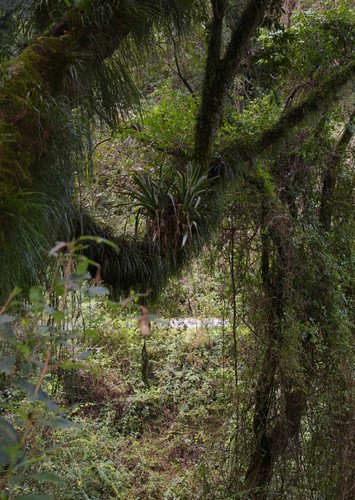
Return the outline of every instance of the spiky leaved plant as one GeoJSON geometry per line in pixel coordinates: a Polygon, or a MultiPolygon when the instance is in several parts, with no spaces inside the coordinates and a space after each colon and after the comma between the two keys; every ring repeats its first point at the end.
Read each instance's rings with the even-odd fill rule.
{"type": "Polygon", "coordinates": [[[171,171],[164,173],[161,168],[158,176],[154,178],[146,174],[140,174],[136,173],[133,177],[134,187],[126,193],[132,198],[132,206],[136,211],[136,232],[139,225],[140,220],[144,219],[152,250],[158,250],[162,255],[175,254],[181,249],[188,252],[190,240],[194,234],[199,238],[200,230],[208,224],[210,208],[207,201],[213,179],[209,178],[208,173],[203,173],[201,167],[196,163],[190,163],[182,171],[178,172],[174,178],[171,171]]]}
{"type": "Polygon", "coordinates": [[[173,222],[174,206],[174,201],[172,197],[171,189],[173,182],[163,172],[161,168],[158,176],[154,178],[146,173],[142,174],[136,173],[132,176],[133,186],[127,193],[132,200],[132,208],[136,209],[135,226],[136,234],[138,231],[139,224],[142,219],[145,221],[148,237],[152,248],[158,247],[162,252],[169,246],[169,228],[173,222]]]}
{"type": "Polygon", "coordinates": [[[210,208],[207,200],[214,178],[209,177],[208,172],[204,173],[198,163],[193,163],[189,163],[183,171],[178,173],[177,179],[173,185],[173,200],[175,197],[175,209],[176,227],[178,231],[178,237],[181,238],[181,247],[184,247],[188,241],[195,233],[199,238],[200,230],[208,224],[210,217],[210,208]]]}

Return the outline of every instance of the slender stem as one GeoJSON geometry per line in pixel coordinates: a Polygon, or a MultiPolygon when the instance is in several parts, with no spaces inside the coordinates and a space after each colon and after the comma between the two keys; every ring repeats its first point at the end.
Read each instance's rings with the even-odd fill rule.
{"type": "Polygon", "coordinates": [[[230,272],[232,292],[232,303],[233,313],[232,328],[233,340],[234,360],[235,382],[237,388],[238,386],[238,370],[237,337],[236,329],[237,327],[237,304],[236,302],[237,298],[237,294],[235,276],[235,267],[234,250],[234,246],[235,230],[233,229],[231,233],[230,246],[230,272]]]}
{"type": "MultiPolygon", "coordinates": [[[[34,390],[34,397],[38,394],[45,377],[49,370],[50,348],[48,348],[46,352],[46,356],[45,360],[44,365],[39,375],[37,383],[34,390]]],[[[19,443],[22,449],[24,448],[28,439],[33,428],[34,420],[33,413],[29,411],[27,422],[20,441],[19,443]]],[[[16,462],[14,461],[9,467],[5,474],[0,480],[0,491],[4,491],[7,484],[8,480],[11,476],[15,466],[16,462]]]]}

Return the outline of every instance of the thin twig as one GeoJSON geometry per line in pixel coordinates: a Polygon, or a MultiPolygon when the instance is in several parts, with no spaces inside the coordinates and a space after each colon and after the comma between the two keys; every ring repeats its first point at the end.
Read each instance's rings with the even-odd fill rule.
{"type": "Polygon", "coordinates": [[[177,71],[179,77],[186,87],[190,93],[191,93],[194,97],[195,93],[193,89],[189,83],[188,80],[182,73],[177,53],[177,43],[173,35],[171,29],[170,32],[170,36],[172,40],[173,46],[173,51],[175,63],[177,71]]]}

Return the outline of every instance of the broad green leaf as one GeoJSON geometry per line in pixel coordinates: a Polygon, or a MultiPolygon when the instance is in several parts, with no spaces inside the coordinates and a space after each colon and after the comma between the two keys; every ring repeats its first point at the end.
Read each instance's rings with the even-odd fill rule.
{"type": "Polygon", "coordinates": [[[0,372],[2,372],[6,374],[10,374],[12,372],[16,359],[14,356],[0,356],[0,372]]]}
{"type": "Polygon", "coordinates": [[[65,317],[65,314],[61,311],[56,310],[56,311],[53,312],[53,318],[56,324],[62,323],[60,322],[63,321],[65,317]]]}
{"type": "Polygon", "coordinates": [[[50,332],[50,330],[51,326],[41,326],[39,327],[38,328],[38,333],[42,334],[42,335],[46,333],[50,332]]]}
{"type": "Polygon", "coordinates": [[[15,336],[12,327],[10,323],[2,323],[4,324],[0,324],[0,335],[2,335],[5,339],[10,340],[14,340],[15,338],[15,336]]]}
{"type": "Polygon", "coordinates": [[[6,313],[1,315],[0,316],[0,325],[12,322],[13,321],[16,319],[15,317],[6,313]]]}
{"type": "Polygon", "coordinates": [[[16,319],[15,317],[8,314],[2,314],[0,317],[0,333],[4,338],[9,339],[13,339],[14,335],[12,327],[10,323],[14,321],[16,319]]]}
{"type": "Polygon", "coordinates": [[[15,430],[5,419],[0,417],[0,465],[5,466],[9,464],[11,460],[11,448],[17,449],[19,438],[18,434],[15,430]]]}
{"type": "Polygon", "coordinates": [[[65,370],[75,369],[79,369],[83,370],[92,371],[94,368],[84,364],[73,362],[65,362],[61,364],[60,367],[61,368],[65,370]]]}
{"type": "Polygon", "coordinates": [[[31,350],[29,345],[27,343],[23,342],[18,346],[21,351],[26,359],[29,359],[31,354],[31,350]]]}
{"type": "Polygon", "coordinates": [[[94,351],[92,349],[88,349],[90,350],[87,350],[83,352],[78,355],[78,359],[83,360],[81,359],[86,359],[87,357],[92,355],[94,351]]]}
{"type": "Polygon", "coordinates": [[[31,302],[36,304],[37,303],[43,304],[44,302],[44,297],[43,292],[40,288],[36,287],[32,287],[30,290],[29,294],[29,298],[31,302]]]}
{"type": "Polygon", "coordinates": [[[63,417],[59,417],[57,418],[41,420],[40,423],[49,427],[54,428],[70,428],[79,426],[80,425],[75,423],[70,420],[63,417]]]}
{"type": "Polygon", "coordinates": [[[85,258],[86,259],[82,259],[81,262],[78,263],[76,271],[77,275],[81,276],[86,274],[88,269],[89,261],[89,260],[85,258]]]}
{"type": "Polygon", "coordinates": [[[18,386],[24,389],[28,392],[30,399],[34,401],[43,401],[49,409],[53,411],[57,411],[59,408],[55,401],[53,400],[41,389],[36,393],[35,392],[35,386],[26,380],[20,380],[15,382],[18,386]]]}
{"type": "Polygon", "coordinates": [[[107,288],[103,287],[91,287],[86,290],[86,294],[90,296],[96,296],[94,295],[103,296],[109,294],[109,292],[107,288]]]}

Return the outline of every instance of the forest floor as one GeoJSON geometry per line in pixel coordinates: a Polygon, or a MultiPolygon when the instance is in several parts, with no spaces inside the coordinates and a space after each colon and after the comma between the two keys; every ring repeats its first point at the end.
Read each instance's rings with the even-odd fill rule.
{"type": "MultiPolygon", "coordinates": [[[[67,409],[66,415],[76,424],[73,428],[45,430],[40,438],[49,451],[34,464],[34,470],[59,475],[64,483],[48,484],[44,487],[31,481],[21,487],[21,493],[30,493],[36,490],[59,499],[164,499],[208,498],[209,482],[225,484],[228,466],[219,467],[230,454],[230,444],[225,437],[231,434],[232,399],[234,379],[233,368],[228,365],[226,351],[229,347],[224,327],[209,327],[206,321],[198,321],[193,328],[154,325],[152,337],[147,340],[150,369],[150,387],[145,387],[141,380],[141,357],[142,341],[134,318],[112,318],[104,313],[96,327],[87,332],[94,353],[87,362],[91,370],[67,372],[57,388],[57,394],[67,409]],[[204,466],[208,461],[209,475],[207,479],[204,466]]],[[[33,443],[34,452],[39,444],[33,443]]]]}

